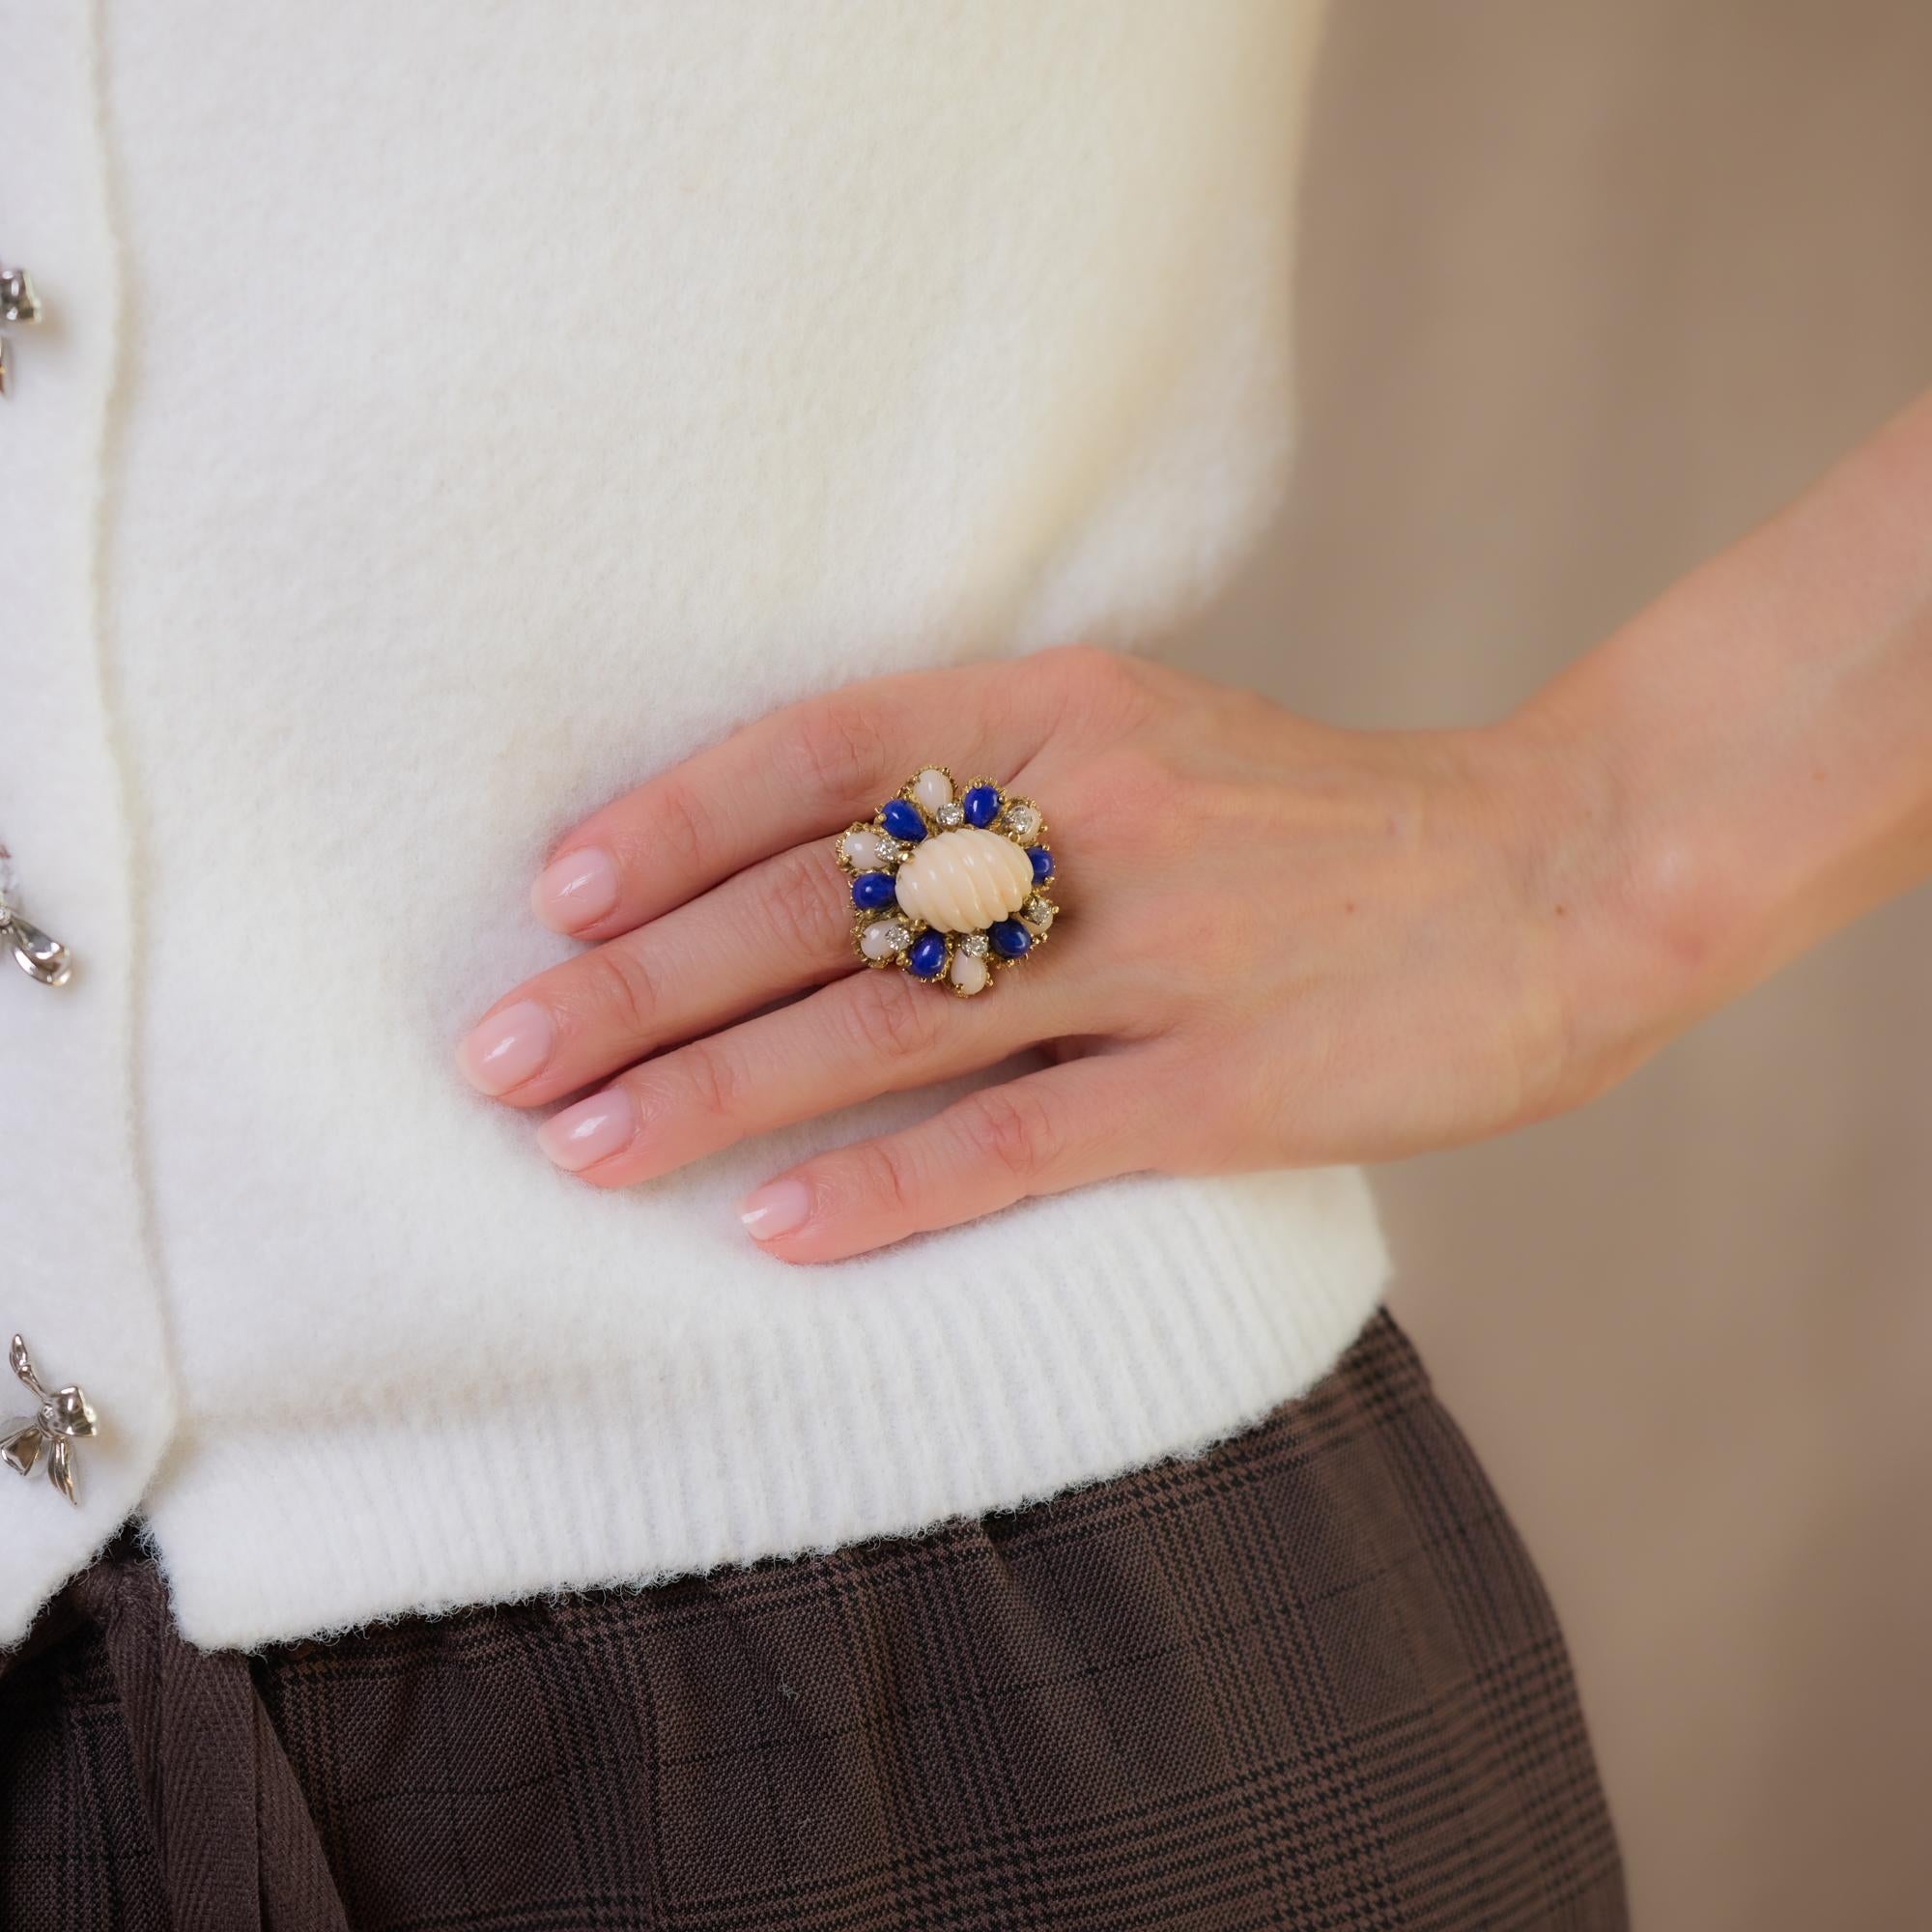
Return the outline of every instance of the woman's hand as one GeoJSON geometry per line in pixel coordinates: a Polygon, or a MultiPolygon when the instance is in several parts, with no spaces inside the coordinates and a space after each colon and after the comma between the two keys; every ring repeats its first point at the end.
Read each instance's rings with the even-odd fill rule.
{"type": "Polygon", "coordinates": [[[745,1203],[746,1226],[776,1254],[799,1261],[844,1257],[1041,1194],[1137,1169],[1200,1172],[1385,1159],[1498,1132],[1576,1103],[1627,1069],[1643,1046],[1580,1025],[1571,997],[1577,934],[1603,921],[1589,882],[1609,876],[1606,819],[1584,760],[1526,729],[1369,731],[1323,727],[1261,698],[1137,659],[1073,646],[1028,659],[886,677],[767,717],[604,808],[565,838],[532,892],[540,918],[595,944],[504,995],[461,1047],[461,1066],[482,1092],[530,1109],[596,1085],[538,1130],[550,1158],[596,1186],[626,1187],[782,1124],[1044,1047],[1054,1064],[972,1093],[914,1128],[817,1155],[745,1203]],[[1040,803],[1052,825],[1062,914],[1048,952],[968,1001],[854,958],[848,884],[833,859],[833,838],[928,760],[993,776],[1040,803]]]}

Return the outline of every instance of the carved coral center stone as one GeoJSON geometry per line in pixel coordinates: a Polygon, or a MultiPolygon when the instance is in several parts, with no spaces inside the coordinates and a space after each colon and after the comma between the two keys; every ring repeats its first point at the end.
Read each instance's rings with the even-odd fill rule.
{"type": "Polygon", "coordinates": [[[938,930],[948,932],[978,931],[1017,912],[1035,886],[1032,864],[1026,852],[997,833],[968,826],[926,838],[896,874],[896,898],[902,910],[938,930]]]}

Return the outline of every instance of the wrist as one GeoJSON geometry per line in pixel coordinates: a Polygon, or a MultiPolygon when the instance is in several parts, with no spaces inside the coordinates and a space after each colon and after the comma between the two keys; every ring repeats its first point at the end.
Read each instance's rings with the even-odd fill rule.
{"type": "Polygon", "coordinates": [[[1671,810],[1662,775],[1649,771],[1604,717],[1574,716],[1570,706],[1538,696],[1476,733],[1496,810],[1496,837],[1508,853],[1527,941],[1559,1028],[1545,1115],[1581,1105],[1626,1077],[1673,1037],[1728,998],[1740,972],[1735,941],[1747,924],[1735,887],[1671,810]]]}

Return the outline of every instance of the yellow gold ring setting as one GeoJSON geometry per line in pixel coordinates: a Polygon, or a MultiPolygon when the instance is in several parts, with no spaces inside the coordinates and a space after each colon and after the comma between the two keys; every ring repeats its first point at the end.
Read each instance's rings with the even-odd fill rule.
{"type": "Polygon", "coordinates": [[[835,839],[837,861],[849,879],[855,952],[870,968],[896,967],[916,980],[946,985],[958,997],[973,997],[987,989],[996,974],[1030,957],[1045,942],[1061,910],[1047,895],[1057,873],[1041,810],[1032,800],[1006,792],[991,779],[976,778],[957,790],[946,766],[923,767],[867,821],[855,822],[835,839]]]}

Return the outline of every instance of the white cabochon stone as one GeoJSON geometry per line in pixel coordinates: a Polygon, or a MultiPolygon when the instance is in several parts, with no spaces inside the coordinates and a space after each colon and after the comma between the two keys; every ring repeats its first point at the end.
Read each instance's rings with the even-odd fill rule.
{"type": "Polygon", "coordinates": [[[918,802],[929,814],[952,800],[952,786],[946,774],[935,768],[928,768],[920,774],[914,785],[914,793],[918,802]]]}
{"type": "Polygon", "coordinates": [[[866,926],[861,936],[861,950],[868,960],[882,960],[892,957],[904,947],[909,936],[907,929],[901,923],[892,920],[878,920],[866,926]]]}
{"type": "Polygon", "coordinates": [[[973,931],[1012,915],[1032,894],[1034,883],[1031,864],[1026,854],[1006,838],[981,828],[964,827],[926,838],[898,870],[895,895],[902,911],[944,932],[973,931]]]}
{"type": "Polygon", "coordinates": [[[989,966],[983,957],[959,952],[954,955],[950,968],[950,977],[953,984],[966,994],[975,994],[985,988],[989,976],[989,966]]]}
{"type": "Polygon", "coordinates": [[[845,859],[859,870],[874,869],[879,863],[880,846],[878,834],[870,830],[855,830],[843,835],[842,850],[845,859]]]}

